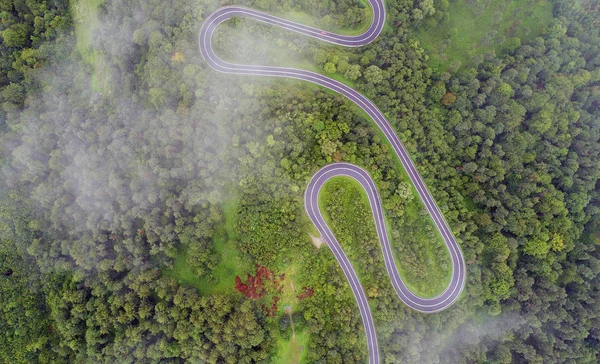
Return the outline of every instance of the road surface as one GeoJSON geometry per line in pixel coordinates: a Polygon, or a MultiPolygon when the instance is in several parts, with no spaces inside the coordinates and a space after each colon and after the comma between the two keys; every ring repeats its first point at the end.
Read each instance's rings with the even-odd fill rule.
{"type": "Polygon", "coordinates": [[[383,0],[368,0],[374,12],[371,26],[363,34],[356,36],[347,36],[335,34],[280,18],[256,10],[235,6],[221,7],[206,18],[200,31],[199,44],[201,54],[212,68],[222,73],[292,78],[308,81],[342,94],[366,112],[382,131],[392,146],[395,153],[403,165],[441,236],[450,254],[452,265],[451,281],[445,291],[437,297],[425,299],[413,294],[406,286],[397,272],[387,232],[379,193],[374,182],[368,173],[360,167],[347,163],[336,163],[325,166],[313,176],[306,190],[304,200],[306,212],[329,247],[340,265],[349,283],[358,305],[366,335],[370,363],[380,363],[378,343],[372,316],[365,293],[353,268],[338,242],[326,223],[318,207],[318,193],[328,179],[338,176],[348,176],[359,182],[367,193],[383,254],[386,268],[392,284],[398,296],[406,305],[420,312],[431,313],[446,309],[455,302],[462,292],[465,282],[465,265],[462,253],[443,215],[427,188],[404,147],[389,123],[375,105],[364,96],[343,83],[313,72],[291,68],[253,65],[244,65],[228,63],[217,57],[212,46],[212,36],[216,28],[222,23],[235,16],[242,16],[279,27],[336,45],[355,47],[367,44],[376,39],[384,26],[386,14],[383,0]]]}

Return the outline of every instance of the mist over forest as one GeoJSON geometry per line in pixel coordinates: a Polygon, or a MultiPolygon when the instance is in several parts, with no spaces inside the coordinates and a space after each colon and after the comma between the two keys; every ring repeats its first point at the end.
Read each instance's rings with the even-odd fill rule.
{"type": "MultiPolygon", "coordinates": [[[[409,288],[422,297],[435,297],[447,287],[451,269],[449,254],[397,158],[371,119],[343,96],[298,80],[220,74],[209,67],[198,51],[198,32],[206,16],[221,6],[239,4],[330,31],[359,35],[371,21],[371,11],[363,1],[345,0],[208,1],[2,0],[0,8],[0,363],[73,362],[356,363],[368,361],[367,345],[357,304],[339,265],[326,245],[317,248],[311,243],[316,231],[304,212],[303,193],[313,173],[330,162],[349,161],[369,171],[380,191],[398,270],[409,288]]],[[[296,67],[315,71],[342,81],[373,100],[394,127],[457,238],[467,265],[467,283],[460,299],[449,310],[429,315],[413,311],[399,300],[386,273],[382,253],[364,191],[350,179],[334,179],[325,186],[320,201],[329,223],[357,272],[372,309],[383,362],[432,363],[597,362],[600,352],[600,8],[594,0],[386,0],[387,24],[377,40],[359,49],[333,46],[248,19],[234,18],[219,27],[212,42],[219,56],[230,62],[296,67]]]]}

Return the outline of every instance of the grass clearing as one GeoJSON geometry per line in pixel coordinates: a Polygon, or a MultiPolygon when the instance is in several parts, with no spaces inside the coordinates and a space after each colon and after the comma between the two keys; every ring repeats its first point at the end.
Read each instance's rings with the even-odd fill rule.
{"type": "Polygon", "coordinates": [[[295,364],[303,362],[307,352],[307,347],[309,338],[309,334],[304,330],[302,331],[296,331],[295,341],[293,338],[287,339],[280,336],[277,341],[277,345],[278,349],[276,359],[275,357],[275,362],[281,364],[295,364]]]}
{"type": "Polygon", "coordinates": [[[436,70],[441,72],[456,69],[461,65],[470,65],[479,57],[491,52],[498,54],[519,46],[513,39],[518,38],[521,42],[525,42],[540,35],[552,19],[552,2],[548,0],[456,0],[450,2],[450,6],[446,9],[447,19],[442,19],[439,23],[433,18],[426,21],[414,34],[428,52],[430,65],[436,70]]]}
{"type": "Polygon", "coordinates": [[[180,285],[184,285],[191,286],[201,291],[201,287],[199,284],[198,277],[191,266],[187,264],[187,253],[185,249],[180,249],[177,255],[174,260],[172,269],[162,269],[161,275],[165,277],[169,277],[175,279],[180,285]]]}
{"type": "MultiPolygon", "coordinates": [[[[293,312],[302,312],[302,304],[297,297],[302,291],[301,277],[302,262],[294,261],[285,267],[279,267],[277,274],[285,273],[285,278],[282,283],[283,285],[283,292],[277,296],[281,299],[278,305],[278,317],[289,315],[285,311],[286,306],[290,306],[293,312]]],[[[275,362],[285,364],[296,364],[301,362],[306,355],[308,340],[310,335],[302,328],[295,331],[296,336],[294,341],[291,334],[292,330],[291,325],[288,329],[290,338],[283,337],[280,331],[277,341],[277,345],[278,349],[275,362]]]]}
{"type": "Polygon", "coordinates": [[[299,284],[298,279],[301,266],[299,262],[294,262],[282,269],[275,272],[278,274],[285,273],[285,278],[283,282],[283,291],[279,296],[281,300],[278,306],[280,312],[283,312],[283,308],[287,305],[291,305],[294,310],[298,310],[299,301],[297,297],[300,293],[302,289],[302,285],[299,284]]]}
{"type": "Polygon", "coordinates": [[[76,38],[76,48],[83,60],[93,68],[91,79],[91,86],[93,91],[98,92],[109,91],[108,86],[108,77],[105,77],[106,69],[106,65],[101,55],[93,46],[92,42],[94,33],[100,26],[99,13],[99,7],[103,4],[105,0],[70,0],[70,5],[73,10],[74,26],[74,30],[76,38]]]}
{"type": "Polygon", "coordinates": [[[238,214],[238,198],[234,194],[230,194],[230,198],[223,204],[223,211],[225,218],[225,223],[217,232],[214,239],[215,248],[220,257],[220,264],[213,270],[212,274],[216,283],[210,281],[206,278],[199,279],[200,284],[205,288],[199,291],[204,294],[223,293],[234,292],[235,276],[239,276],[244,278],[247,273],[253,270],[251,262],[241,254],[237,247],[237,236],[235,228],[237,224],[238,214]]]}
{"type": "Polygon", "coordinates": [[[175,260],[171,270],[166,269],[161,273],[165,276],[175,278],[179,283],[195,287],[202,295],[208,295],[216,293],[228,294],[234,292],[235,279],[236,275],[245,278],[246,274],[253,270],[253,266],[249,260],[243,256],[237,248],[237,238],[235,227],[237,223],[238,213],[238,198],[234,194],[230,194],[230,198],[224,203],[222,207],[225,219],[224,224],[218,228],[213,238],[213,242],[216,250],[220,257],[220,261],[216,268],[212,271],[212,279],[205,277],[198,277],[194,272],[192,267],[187,264],[186,250],[181,250],[175,260]]]}

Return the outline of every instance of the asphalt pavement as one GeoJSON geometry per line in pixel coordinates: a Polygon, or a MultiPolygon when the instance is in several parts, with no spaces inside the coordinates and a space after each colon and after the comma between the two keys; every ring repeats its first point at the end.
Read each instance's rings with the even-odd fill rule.
{"type": "Polygon", "coordinates": [[[399,298],[411,308],[424,313],[433,313],[446,309],[456,301],[464,288],[465,280],[465,264],[462,252],[444,217],[394,130],[379,109],[366,97],[344,84],[318,73],[291,68],[253,65],[232,64],[219,59],[212,48],[212,36],[215,29],[222,23],[235,16],[242,16],[279,27],[326,42],[343,46],[356,47],[370,43],[377,38],[383,28],[386,16],[383,0],[368,0],[373,10],[373,22],[363,34],[355,36],[346,36],[332,33],[273,16],[263,12],[238,6],[230,6],[219,8],[206,18],[200,31],[199,44],[201,53],[210,67],[220,72],[232,74],[293,78],[311,82],[342,94],[366,112],[383,132],[410,178],[442,238],[449,252],[452,264],[451,280],[444,292],[433,298],[423,298],[416,295],[409,290],[397,272],[386,226],[380,196],[374,181],[364,169],[348,163],[333,163],[322,168],[313,176],[306,190],[304,200],[306,212],[331,250],[347,278],[358,305],[367,339],[370,363],[380,363],[378,343],[372,316],[365,293],[352,266],[335,237],[327,225],[318,207],[318,193],[328,179],[338,176],[348,176],[359,182],[367,193],[374,219],[384,258],[385,265],[392,284],[399,298]]]}

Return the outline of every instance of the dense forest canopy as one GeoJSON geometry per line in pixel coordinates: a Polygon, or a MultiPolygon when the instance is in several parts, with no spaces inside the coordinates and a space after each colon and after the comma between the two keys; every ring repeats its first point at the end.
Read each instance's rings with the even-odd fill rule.
{"type": "MultiPolygon", "coordinates": [[[[372,122],[342,96],[299,81],[222,75],[208,68],[197,50],[197,32],[206,14],[232,2],[177,0],[147,1],[59,1],[1,0],[0,7],[0,357],[1,363],[66,362],[191,362],[230,363],[273,362],[364,363],[368,351],[358,309],[343,274],[327,247],[313,245],[315,232],[305,215],[301,196],[315,170],[333,161],[348,161],[368,169],[379,187],[392,237],[397,267],[409,286],[421,295],[437,295],[447,284],[449,259],[406,175],[372,122]]],[[[321,199],[332,227],[359,275],[373,312],[384,362],[597,362],[600,349],[600,6],[594,0],[386,0],[387,24],[381,36],[366,47],[350,49],[327,45],[245,19],[233,19],[220,28],[214,41],[222,58],[243,63],[292,65],[321,72],[349,84],[373,100],[395,127],[458,239],[467,261],[467,283],[461,299],[451,309],[430,316],[411,311],[398,300],[386,274],[379,245],[362,190],[344,179],[330,181],[321,199]],[[476,43],[452,22],[467,9],[494,19],[476,43]],[[539,9],[532,24],[514,8],[539,9]],[[449,52],[464,46],[483,47],[471,53],[449,52]],[[519,24],[506,24],[511,15],[522,19],[519,24]],[[441,38],[445,46],[427,44],[441,38]]],[[[250,0],[238,3],[333,31],[360,32],[370,22],[370,10],[359,0],[250,0]]]]}

